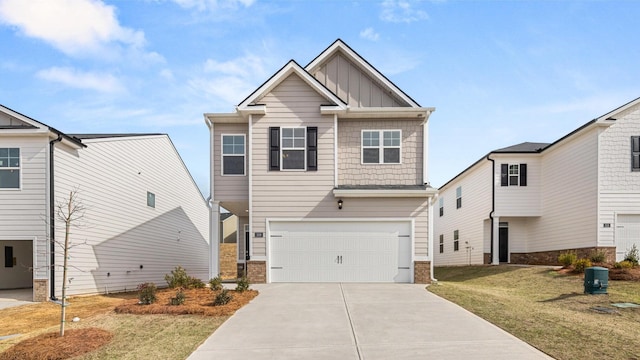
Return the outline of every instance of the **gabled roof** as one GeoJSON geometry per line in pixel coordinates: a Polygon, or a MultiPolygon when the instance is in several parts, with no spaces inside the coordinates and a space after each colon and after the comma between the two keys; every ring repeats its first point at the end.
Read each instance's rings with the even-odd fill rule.
{"type": "Polygon", "coordinates": [[[265,107],[255,103],[257,101],[276,87],[291,74],[296,74],[306,83],[329,101],[331,106],[336,106],[343,110],[347,109],[347,105],[339,98],[298,64],[295,60],[291,60],[237,106],[238,112],[255,113],[263,113],[266,111],[265,107]]]}
{"type": "Polygon", "coordinates": [[[545,148],[551,144],[547,143],[542,143],[526,142],[507,147],[491,151],[491,153],[537,153],[541,152],[545,148]]]}
{"type": "Polygon", "coordinates": [[[27,124],[29,126],[6,127],[2,130],[34,130],[47,131],[54,134],[62,139],[71,145],[77,147],[86,147],[86,145],[82,144],[81,140],[73,137],[58,130],[32,118],[25,115],[0,104],[0,111],[8,115],[17,119],[22,122],[27,124]]]}
{"type": "Polygon", "coordinates": [[[352,61],[359,65],[362,70],[385,87],[399,98],[403,100],[412,107],[420,107],[419,104],[404,92],[373,66],[361,56],[340,39],[338,39],[310,62],[305,68],[309,73],[313,73],[323,63],[330,58],[337,52],[341,53],[352,61]]]}
{"type": "Polygon", "coordinates": [[[167,135],[163,133],[116,133],[112,134],[106,133],[104,134],[68,134],[71,136],[83,140],[97,139],[114,138],[133,137],[150,136],[167,135]]]}

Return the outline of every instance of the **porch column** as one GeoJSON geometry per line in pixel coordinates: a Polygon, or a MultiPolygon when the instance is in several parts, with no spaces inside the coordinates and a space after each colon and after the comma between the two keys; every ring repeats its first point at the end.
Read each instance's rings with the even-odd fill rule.
{"type": "Polygon", "coordinates": [[[492,260],[491,264],[495,265],[499,265],[500,261],[499,260],[499,228],[500,218],[498,217],[494,217],[493,220],[493,241],[492,256],[492,260]]]}
{"type": "Polygon", "coordinates": [[[211,200],[210,203],[210,249],[211,247],[210,256],[210,279],[218,276],[220,271],[219,264],[220,224],[220,209],[219,202],[211,200]]]}

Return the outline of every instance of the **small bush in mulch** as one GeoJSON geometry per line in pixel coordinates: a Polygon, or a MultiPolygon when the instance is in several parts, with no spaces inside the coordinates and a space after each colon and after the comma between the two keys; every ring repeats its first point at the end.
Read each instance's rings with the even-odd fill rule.
{"type": "Polygon", "coordinates": [[[184,315],[189,314],[194,315],[217,316],[230,316],[257,296],[258,292],[254,290],[248,290],[241,292],[228,290],[228,294],[233,297],[227,304],[219,306],[212,305],[220,291],[213,291],[207,288],[199,288],[197,289],[183,289],[185,300],[184,304],[179,306],[170,306],[171,298],[175,296],[175,289],[164,289],[160,290],[156,293],[157,299],[155,303],[148,305],[140,305],[136,299],[127,300],[122,304],[115,308],[115,313],[144,314],[161,314],[184,315]]]}
{"type": "Polygon", "coordinates": [[[109,332],[105,330],[96,328],[86,328],[84,329],[72,329],[65,331],[64,337],[59,337],[59,332],[47,333],[21,342],[13,346],[0,354],[0,360],[60,360],[67,359],[87,353],[97,349],[106,344],[111,340],[113,335],[109,332]]]}
{"type": "Polygon", "coordinates": [[[228,304],[233,298],[233,297],[229,292],[227,289],[222,289],[216,296],[213,303],[214,306],[220,306],[228,304]]]}

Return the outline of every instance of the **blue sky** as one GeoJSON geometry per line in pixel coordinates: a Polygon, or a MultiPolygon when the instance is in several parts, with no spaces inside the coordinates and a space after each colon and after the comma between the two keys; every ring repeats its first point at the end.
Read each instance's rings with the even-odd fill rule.
{"type": "Polygon", "coordinates": [[[433,186],[440,186],[491,150],[525,141],[551,142],[588,121],[640,96],[640,1],[418,1],[402,0],[362,1],[158,0],[0,0],[0,103],[67,133],[121,132],[161,132],[169,134],[204,195],[208,196],[208,134],[202,113],[230,111],[291,58],[304,66],[339,37],[424,107],[437,107],[430,119],[430,179],[433,186]]]}

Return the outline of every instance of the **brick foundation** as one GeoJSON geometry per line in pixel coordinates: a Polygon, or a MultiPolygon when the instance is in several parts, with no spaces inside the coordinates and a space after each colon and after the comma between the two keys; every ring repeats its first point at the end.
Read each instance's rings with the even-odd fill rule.
{"type": "Polygon", "coordinates": [[[48,280],[46,279],[35,279],[33,282],[33,301],[36,302],[44,302],[48,300],[48,293],[49,287],[48,280]]]}
{"type": "Polygon", "coordinates": [[[430,265],[430,261],[414,261],[414,283],[419,284],[427,284],[431,283],[430,265]]]}
{"type": "Polygon", "coordinates": [[[616,254],[616,247],[588,247],[590,248],[570,249],[565,249],[561,250],[540,252],[524,253],[510,253],[510,263],[515,264],[542,265],[560,265],[558,258],[560,254],[572,251],[576,253],[579,258],[589,258],[591,254],[597,251],[601,251],[605,252],[605,262],[615,262],[616,254]]]}
{"type": "Polygon", "coordinates": [[[245,272],[245,264],[243,263],[237,263],[236,265],[238,277],[242,277],[246,275],[245,272]]]}
{"type": "Polygon", "coordinates": [[[235,279],[238,277],[237,266],[237,247],[235,243],[224,243],[220,245],[219,249],[220,269],[220,275],[223,280],[235,279]]]}
{"type": "Polygon", "coordinates": [[[491,264],[492,260],[491,258],[491,254],[489,253],[484,253],[484,258],[483,256],[484,262],[484,264],[491,264]]]}
{"type": "Polygon", "coordinates": [[[266,283],[266,261],[255,261],[249,260],[251,261],[247,261],[247,277],[250,283],[256,284],[259,283],[266,283]]]}

